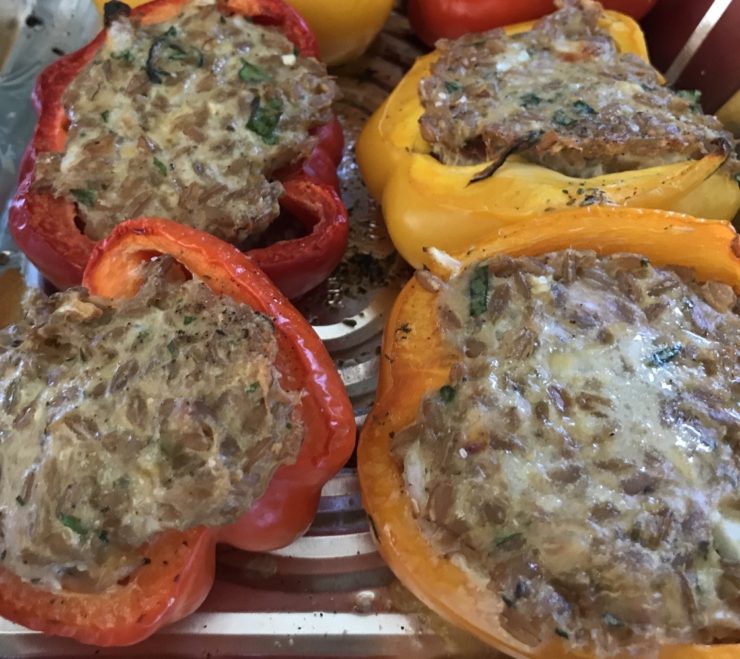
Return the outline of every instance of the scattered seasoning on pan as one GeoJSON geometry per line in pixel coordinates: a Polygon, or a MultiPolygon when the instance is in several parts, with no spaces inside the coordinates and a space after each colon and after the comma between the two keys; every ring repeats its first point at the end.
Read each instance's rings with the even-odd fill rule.
{"type": "Polygon", "coordinates": [[[245,393],[249,394],[255,392],[258,388],[259,385],[258,382],[253,382],[245,388],[245,393]]]}
{"type": "Polygon", "coordinates": [[[108,110],[104,110],[100,115],[103,122],[107,123],[109,119],[110,111],[108,110]]]}

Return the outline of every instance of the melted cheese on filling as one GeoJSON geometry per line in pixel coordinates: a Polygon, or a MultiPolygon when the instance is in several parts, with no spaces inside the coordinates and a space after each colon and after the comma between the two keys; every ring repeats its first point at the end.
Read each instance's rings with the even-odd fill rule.
{"type": "Polygon", "coordinates": [[[3,565],[24,579],[51,589],[100,591],[140,566],[143,556],[138,549],[162,530],[231,523],[262,494],[277,466],[294,460],[301,444],[302,424],[294,412],[300,394],[281,389],[274,364],[277,348],[271,322],[245,305],[214,295],[203,282],[167,283],[167,265],[163,265],[133,299],[116,302],[91,297],[81,288],[46,298],[38,291],[26,306],[26,320],[0,333],[0,553],[3,565]]]}
{"type": "Polygon", "coordinates": [[[438,303],[446,337],[462,354],[446,386],[426,397],[417,421],[394,439],[409,493],[419,505],[422,526],[446,552],[463,556],[474,570],[488,577],[507,605],[502,622],[519,640],[534,645],[556,632],[576,646],[590,646],[605,654],[626,648],[648,651],[660,642],[707,641],[740,635],[740,414],[737,368],[740,357],[740,326],[734,293],[727,285],[686,283],[672,270],[655,269],[637,256],[597,257],[593,254],[565,252],[534,259],[499,259],[466,271],[441,292],[438,303]]]}
{"type": "Polygon", "coordinates": [[[235,243],[262,231],[279,212],[277,201],[283,186],[268,179],[273,173],[307,155],[315,143],[308,131],[329,120],[334,87],[321,63],[295,54],[293,45],[278,28],[258,25],[239,15],[225,16],[214,7],[189,6],[175,20],[142,27],[122,17],[109,28],[106,41],[91,63],[72,83],[62,98],[71,124],[63,154],[41,154],[36,167],[35,186],[75,202],[86,234],[95,240],[104,237],[120,221],[143,215],[164,216],[200,228],[235,243]]]}

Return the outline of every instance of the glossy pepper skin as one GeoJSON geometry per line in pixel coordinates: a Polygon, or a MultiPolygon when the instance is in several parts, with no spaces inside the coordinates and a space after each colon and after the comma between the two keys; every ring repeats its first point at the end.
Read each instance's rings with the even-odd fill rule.
{"type": "Polygon", "coordinates": [[[94,248],[82,282],[93,294],[111,298],[132,297],[143,283],[141,264],[156,254],[169,254],[187,270],[204,281],[215,293],[229,296],[271,317],[278,341],[277,365],[285,389],[303,389],[299,410],[306,431],[296,463],[279,467],[262,497],[232,525],[219,528],[200,527],[183,532],[164,532],[140,552],[151,561],[136,571],[127,583],[95,594],[63,592],[53,593],[37,588],[0,567],[0,616],[47,633],[68,636],[83,642],[103,646],[129,645],[144,639],[163,626],[183,618],[196,609],[208,593],[214,580],[215,544],[221,541],[245,550],[264,551],[286,545],[305,532],[314,517],[322,486],[345,464],[354,449],[356,432],[353,410],[333,362],[316,334],[304,319],[250,259],[234,247],[207,234],[168,220],[152,218],[124,222],[94,248]]]}
{"type": "MultiPolygon", "coordinates": [[[[616,204],[676,211],[703,217],[731,219],[740,208],[740,188],[735,180],[718,169],[725,159],[719,155],[710,155],[701,159],[589,178],[572,178],[512,155],[492,176],[471,184],[471,179],[486,168],[488,162],[470,166],[452,166],[443,164],[430,155],[430,146],[421,136],[418,122],[423,112],[418,96],[419,80],[427,75],[438,54],[432,53],[417,60],[414,66],[365,126],[357,144],[358,163],[371,194],[380,201],[391,238],[402,256],[417,268],[421,264],[423,247],[432,246],[451,251],[463,249],[494,230],[528,220],[552,209],[564,208],[570,203],[587,204],[589,191],[600,190],[616,204]]],[[[621,52],[633,53],[647,60],[645,42],[637,24],[628,16],[606,11],[601,23],[615,40],[621,52]]],[[[511,33],[527,30],[532,24],[520,24],[506,29],[511,33]]]]}
{"type": "MultiPolygon", "coordinates": [[[[94,57],[106,40],[105,28],[89,45],[54,62],[41,73],[34,89],[34,103],[39,117],[35,132],[21,164],[18,190],[10,206],[9,225],[15,241],[41,273],[58,289],[80,284],[85,266],[95,243],[81,232],[75,223],[76,206],[72,202],[33,190],[34,164],[39,153],[64,150],[68,123],[62,99],[65,90],[94,57]]],[[[339,121],[335,120],[315,130],[319,142],[306,159],[279,173],[276,178],[284,183],[286,189],[280,200],[281,209],[292,211],[298,209],[298,220],[309,233],[300,239],[281,241],[257,251],[255,258],[284,293],[291,298],[299,296],[323,281],[338,263],[346,247],[348,236],[347,213],[338,195],[336,168],[342,156],[343,136],[339,121]],[[299,268],[302,272],[299,279],[294,272],[299,268]]],[[[281,0],[223,0],[217,4],[222,11],[242,14],[262,23],[279,26],[304,56],[318,57],[318,48],[313,35],[301,17],[281,0]]],[[[146,25],[171,19],[183,9],[189,0],[155,0],[132,9],[130,14],[146,25]]]]}
{"type": "MultiPolygon", "coordinates": [[[[515,2],[508,0],[409,0],[408,7],[409,20],[414,31],[424,42],[433,47],[435,42],[441,38],[456,38],[470,32],[481,32],[494,28],[535,19],[553,11],[555,7],[553,0],[522,0],[515,2]]],[[[602,4],[605,8],[623,12],[637,19],[642,18],[657,0],[602,0],[602,4]]]]}
{"type": "Polygon", "coordinates": [[[346,0],[338,2],[334,0],[285,0],[302,15],[316,36],[323,61],[330,65],[343,64],[362,55],[383,26],[391,11],[394,0],[346,0]]]}
{"type": "MultiPolygon", "coordinates": [[[[399,579],[424,602],[443,617],[511,656],[547,659],[590,657],[588,652],[567,654],[561,638],[534,649],[514,639],[497,622],[504,603],[495,591],[480,584],[430,544],[420,530],[403,485],[403,476],[390,452],[390,437],[415,420],[423,397],[448,382],[450,366],[457,360],[453,351],[443,340],[434,309],[435,296],[412,278],[397,299],[386,326],[376,403],[362,430],[358,451],[358,467],[364,507],[370,515],[379,551],[399,579]]],[[[698,219],[666,211],[593,206],[588,208],[559,211],[513,227],[507,227],[482,240],[469,250],[454,255],[464,267],[500,253],[534,256],[567,248],[595,250],[599,254],[634,252],[645,255],[656,265],[676,264],[694,268],[698,278],[726,282],[740,293],[740,239],[728,222],[698,219]]],[[[709,646],[665,646],[658,655],[660,659],[733,659],[740,654],[739,644],[721,644],[709,646]]],[[[444,259],[433,259],[430,252],[424,264],[443,280],[452,276],[444,259]]]]}

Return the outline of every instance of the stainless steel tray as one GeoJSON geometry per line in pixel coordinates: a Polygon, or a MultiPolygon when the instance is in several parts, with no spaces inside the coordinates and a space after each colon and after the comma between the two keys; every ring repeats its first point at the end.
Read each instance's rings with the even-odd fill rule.
{"type": "MultiPolygon", "coordinates": [[[[80,656],[253,657],[260,656],[469,657],[500,656],[471,637],[450,627],[426,608],[397,582],[375,549],[361,503],[355,471],[351,465],[325,486],[316,520],[307,535],[288,547],[268,554],[254,554],[223,547],[219,549],[215,587],[202,607],[193,615],[134,647],[112,650],[89,648],[70,640],[47,637],[0,619],[0,657],[61,657],[80,656]]],[[[379,362],[380,340],[386,313],[409,271],[391,247],[377,205],[370,199],[360,179],[353,155],[354,141],[363,123],[420,52],[403,17],[395,13],[367,57],[336,73],[344,96],[336,108],[346,131],[347,149],[339,172],[351,220],[350,247],[342,264],[327,282],[297,303],[330,349],[354,403],[358,422],[362,423],[373,400],[379,362]]],[[[14,188],[17,163],[36,121],[30,105],[30,92],[36,72],[57,55],[80,46],[95,33],[99,20],[89,0],[12,0],[0,0],[0,207],[6,203],[14,188]]],[[[5,213],[0,224],[0,268],[19,267],[30,285],[40,285],[38,274],[18,253],[7,234],[5,213]]]]}

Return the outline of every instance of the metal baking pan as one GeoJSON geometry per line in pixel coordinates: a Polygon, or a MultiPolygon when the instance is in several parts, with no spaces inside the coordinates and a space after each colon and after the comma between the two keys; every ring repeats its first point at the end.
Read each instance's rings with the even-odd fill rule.
{"type": "MultiPolygon", "coordinates": [[[[216,582],[207,600],[195,614],[133,647],[110,650],[87,647],[70,640],[44,636],[0,619],[0,657],[159,656],[163,657],[350,656],[375,657],[501,657],[473,638],[447,625],[419,602],[397,582],[374,548],[360,498],[355,469],[350,465],[325,486],[317,517],[307,535],[288,547],[268,554],[248,553],[224,547],[219,549],[216,582]]],[[[351,221],[350,247],[344,260],[327,282],[298,303],[330,350],[354,403],[358,422],[362,423],[373,400],[379,360],[381,334],[386,315],[400,286],[410,274],[388,240],[378,209],[361,182],[353,156],[354,141],[364,121],[420,53],[403,16],[395,14],[367,57],[336,73],[343,95],[336,108],[345,129],[347,150],[339,172],[351,221]]],[[[35,76],[46,63],[90,40],[99,27],[99,19],[90,0],[1,0],[0,5],[0,208],[6,206],[15,186],[18,162],[36,122],[29,96],[35,76]]],[[[28,285],[43,285],[37,273],[15,248],[7,232],[7,211],[0,221],[0,285],[8,294],[7,279],[14,268],[21,271],[28,285]]]]}

